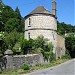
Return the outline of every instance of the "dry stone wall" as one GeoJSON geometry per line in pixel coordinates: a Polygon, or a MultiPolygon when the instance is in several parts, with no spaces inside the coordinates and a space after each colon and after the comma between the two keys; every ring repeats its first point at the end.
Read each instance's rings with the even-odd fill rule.
{"type": "Polygon", "coordinates": [[[20,65],[27,64],[31,66],[34,66],[39,64],[43,64],[44,62],[44,60],[42,54],[29,54],[25,55],[17,55],[13,56],[11,55],[7,55],[5,56],[7,60],[6,69],[19,68],[22,66],[20,65]]]}

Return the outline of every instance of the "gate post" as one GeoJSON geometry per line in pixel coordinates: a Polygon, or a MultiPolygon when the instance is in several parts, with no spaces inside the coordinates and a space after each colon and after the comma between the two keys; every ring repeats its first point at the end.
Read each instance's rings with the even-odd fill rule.
{"type": "Polygon", "coordinates": [[[13,54],[12,50],[7,49],[4,54],[5,54],[6,60],[7,58],[6,69],[12,69],[13,67],[13,54]]]}

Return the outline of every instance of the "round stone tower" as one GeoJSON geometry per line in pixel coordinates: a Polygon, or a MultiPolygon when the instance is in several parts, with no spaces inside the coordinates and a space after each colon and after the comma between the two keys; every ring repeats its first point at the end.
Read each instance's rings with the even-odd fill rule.
{"type": "Polygon", "coordinates": [[[46,38],[51,42],[53,43],[54,47],[55,48],[56,48],[56,44],[57,36],[56,38],[57,34],[56,32],[57,28],[57,23],[56,10],[56,2],[52,2],[52,13],[46,9],[42,6],[40,6],[38,7],[29,14],[26,16],[25,17],[25,33],[24,38],[27,39],[31,38],[34,39],[41,35],[45,36],[43,37],[46,38]]]}

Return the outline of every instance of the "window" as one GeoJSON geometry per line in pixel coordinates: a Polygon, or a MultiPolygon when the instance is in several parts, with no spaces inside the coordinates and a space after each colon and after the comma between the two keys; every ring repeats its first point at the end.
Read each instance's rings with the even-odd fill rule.
{"type": "Polygon", "coordinates": [[[55,40],[54,33],[52,31],[53,36],[54,41],[55,40]]]}
{"type": "Polygon", "coordinates": [[[31,27],[31,18],[29,18],[29,23],[28,27],[31,27]]]}
{"type": "Polygon", "coordinates": [[[28,38],[30,39],[30,31],[28,34],[28,38]]]}

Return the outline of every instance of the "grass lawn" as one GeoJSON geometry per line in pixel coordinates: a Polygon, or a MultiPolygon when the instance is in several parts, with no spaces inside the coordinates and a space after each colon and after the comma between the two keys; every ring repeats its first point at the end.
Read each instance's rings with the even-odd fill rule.
{"type": "Polygon", "coordinates": [[[17,69],[14,69],[7,71],[0,72],[0,75],[21,75],[22,74],[31,72],[35,70],[42,69],[50,67],[55,66],[59,64],[63,63],[69,60],[70,59],[58,59],[58,60],[51,62],[51,63],[39,65],[31,67],[30,70],[17,69]]]}

